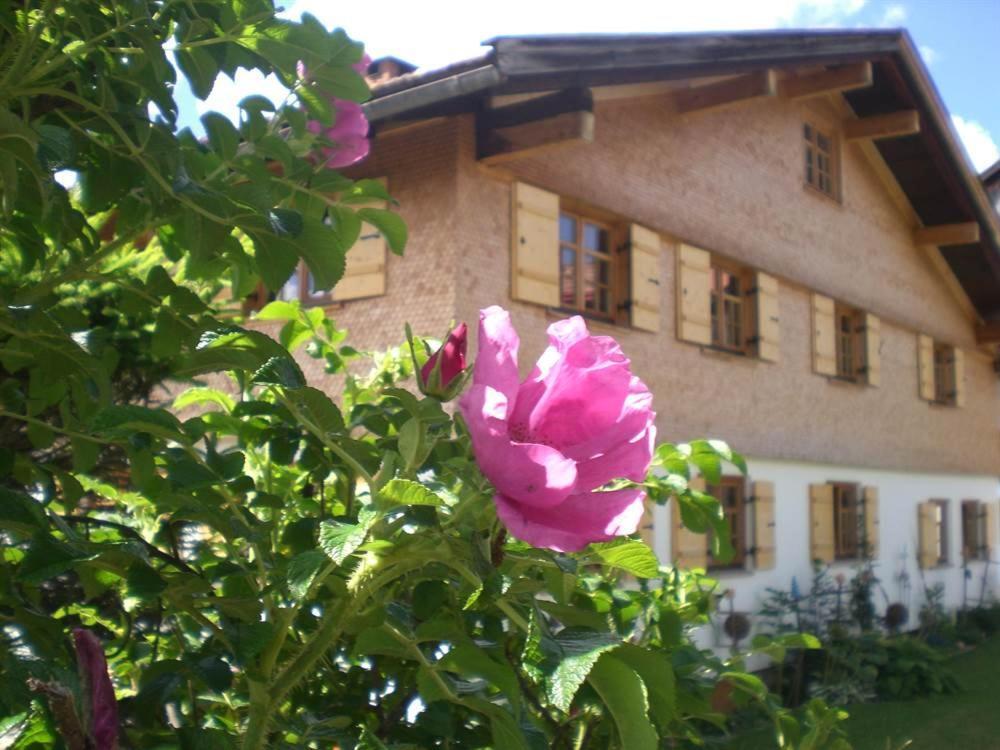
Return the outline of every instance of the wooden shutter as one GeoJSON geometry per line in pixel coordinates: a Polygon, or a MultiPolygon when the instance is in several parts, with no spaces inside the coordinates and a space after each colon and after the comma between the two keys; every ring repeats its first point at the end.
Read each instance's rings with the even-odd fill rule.
{"type": "Polygon", "coordinates": [[[878,488],[871,486],[867,486],[862,489],[864,529],[870,557],[877,558],[879,553],[879,499],[878,488]]]}
{"type": "Polygon", "coordinates": [[[779,285],[776,278],[761,272],[756,272],[756,318],[757,356],[763,360],[773,362],[780,362],[780,340],[779,285]]]}
{"type": "MultiPolygon", "coordinates": [[[[386,290],[387,243],[380,230],[363,221],[358,241],[346,252],[344,275],[331,292],[331,300],[344,301],[384,295],[386,290]]],[[[366,207],[386,209],[384,200],[370,203],[351,205],[354,210],[366,207]]],[[[309,283],[307,278],[299,283],[309,283]]]]}
{"type": "Polygon", "coordinates": [[[837,375],[835,306],[833,299],[817,294],[812,294],[813,349],[813,367],[815,372],[822,375],[833,376],[837,375]]]}
{"type": "Polygon", "coordinates": [[[677,256],[677,334],[679,339],[693,343],[708,345],[712,344],[710,283],[711,265],[709,252],[686,244],[679,244],[677,256]]]}
{"type": "Polygon", "coordinates": [[[865,368],[866,383],[871,386],[879,386],[881,369],[880,358],[880,321],[878,317],[869,313],[864,314],[865,368]]]}
{"type": "Polygon", "coordinates": [[[811,559],[829,563],[833,563],[835,556],[834,517],[834,503],[833,486],[828,484],[812,484],[810,488],[810,549],[811,559]]]}
{"type": "Polygon", "coordinates": [[[918,339],[918,361],[919,395],[922,399],[934,402],[936,398],[934,362],[934,342],[930,336],[919,334],[918,339]]]}
{"type": "Polygon", "coordinates": [[[931,500],[918,504],[918,558],[919,568],[928,569],[935,567],[938,562],[938,531],[935,505],[931,500]]]}
{"type": "Polygon", "coordinates": [[[512,190],[512,246],[511,257],[512,275],[511,288],[512,298],[526,302],[553,307],[559,306],[559,199],[557,195],[524,183],[514,182],[512,190]]]}
{"type": "Polygon", "coordinates": [[[987,560],[993,560],[997,543],[997,501],[987,501],[982,503],[984,512],[983,522],[985,527],[983,536],[987,560]]]}
{"type": "MultiPolygon", "coordinates": [[[[671,527],[671,556],[676,566],[686,568],[698,568],[705,569],[707,565],[708,540],[705,534],[693,532],[685,527],[682,522],[678,504],[675,500],[672,504],[671,527]]],[[[692,490],[705,492],[705,483],[703,478],[697,477],[691,480],[689,484],[692,490]]]]}
{"type": "Polygon", "coordinates": [[[775,493],[773,481],[755,481],[752,486],[753,500],[753,515],[754,569],[763,570],[775,568],[775,493]]]}
{"type": "Polygon", "coordinates": [[[661,244],[660,236],[651,230],[636,224],[631,224],[630,231],[630,313],[632,326],[643,330],[655,332],[659,331],[661,298],[660,283],[660,266],[661,244]]]}
{"type": "Polygon", "coordinates": [[[965,392],[965,377],[964,354],[962,350],[956,347],[953,351],[954,383],[955,391],[955,406],[964,408],[966,399],[965,392]]]}

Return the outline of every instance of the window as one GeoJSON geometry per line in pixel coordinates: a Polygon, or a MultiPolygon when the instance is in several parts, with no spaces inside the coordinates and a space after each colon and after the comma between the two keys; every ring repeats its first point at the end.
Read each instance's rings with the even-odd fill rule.
{"type": "Polygon", "coordinates": [[[934,371],[935,403],[952,406],[957,404],[956,369],[955,348],[950,345],[934,342],[934,371]]]}
{"type": "Polygon", "coordinates": [[[962,523],[962,552],[964,560],[980,560],[986,558],[986,515],[982,503],[976,500],[964,500],[961,507],[962,523]]]}
{"type": "Polygon", "coordinates": [[[936,565],[947,565],[949,560],[948,539],[948,500],[932,500],[931,502],[933,509],[932,521],[934,525],[935,553],[936,565]]]}
{"type": "Polygon", "coordinates": [[[860,537],[860,522],[858,488],[857,484],[847,483],[831,483],[833,491],[834,511],[834,550],[836,559],[854,559],[858,557],[861,550],[860,537]]]}
{"type": "Polygon", "coordinates": [[[707,537],[709,544],[707,559],[709,568],[723,569],[728,568],[744,568],[747,550],[746,539],[746,522],[747,510],[745,492],[745,483],[743,477],[722,477],[717,485],[709,485],[707,491],[718,500],[721,506],[729,529],[730,543],[734,551],[732,559],[725,561],[716,561],[713,557],[711,549],[711,531],[707,537]]]}
{"type": "Polygon", "coordinates": [[[864,344],[864,327],[862,315],[858,310],[843,305],[837,304],[835,310],[837,378],[856,382],[863,371],[863,366],[865,349],[864,344]]]}
{"type": "Polygon", "coordinates": [[[827,133],[822,132],[809,124],[805,124],[803,129],[805,145],[805,169],[806,183],[829,197],[838,198],[835,145],[833,138],[827,133]]]}
{"type": "Polygon", "coordinates": [[[749,277],[745,271],[729,264],[713,259],[710,274],[711,333],[713,346],[739,353],[746,353],[748,338],[747,334],[748,308],[746,301],[749,285],[748,281],[749,277]]]}
{"type": "Polygon", "coordinates": [[[560,306],[604,318],[613,318],[616,310],[614,267],[612,252],[612,228],[607,224],[577,214],[561,211],[559,225],[560,248],[559,267],[560,291],[560,306]]]}

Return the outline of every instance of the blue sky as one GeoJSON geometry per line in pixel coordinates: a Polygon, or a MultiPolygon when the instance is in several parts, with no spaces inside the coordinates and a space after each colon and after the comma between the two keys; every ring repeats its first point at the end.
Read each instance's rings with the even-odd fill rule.
{"type": "MultiPolygon", "coordinates": [[[[1000,0],[622,0],[593,2],[589,0],[506,0],[502,5],[471,0],[372,0],[350,3],[327,0],[295,0],[284,14],[294,18],[309,11],[330,27],[341,26],[353,37],[365,43],[372,56],[394,55],[430,69],[480,53],[479,42],[496,35],[589,32],[660,32],[812,27],[906,27],[914,38],[953,118],[953,122],[976,168],[980,171],[1000,157],[1000,60],[995,53],[1000,32],[1000,0]]],[[[218,83],[208,102],[195,102],[189,91],[177,91],[186,123],[190,123],[201,113],[213,108],[234,117],[238,100],[250,93],[263,93],[280,100],[284,93],[275,83],[250,74],[218,83]]]]}

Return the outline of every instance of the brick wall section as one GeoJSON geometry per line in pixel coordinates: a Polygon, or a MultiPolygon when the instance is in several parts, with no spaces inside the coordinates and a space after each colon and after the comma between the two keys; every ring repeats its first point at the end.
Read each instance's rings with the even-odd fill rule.
{"type": "MultiPolygon", "coordinates": [[[[455,203],[457,171],[456,120],[438,120],[380,136],[371,157],[351,177],[386,177],[391,195],[400,203],[397,210],[409,227],[409,243],[402,258],[388,252],[387,295],[379,297],[349,301],[328,307],[328,313],[340,327],[348,330],[347,343],[361,350],[382,350],[405,342],[404,323],[409,322],[416,334],[441,337],[454,317],[456,282],[455,268],[458,246],[452,241],[459,218],[455,203]]],[[[297,358],[311,384],[335,391],[337,383],[323,372],[323,361],[314,360],[300,351],[297,358]]],[[[255,327],[277,337],[280,325],[255,322],[255,327]]]]}
{"type": "Polygon", "coordinates": [[[894,469],[995,474],[1000,463],[997,384],[988,357],[973,349],[973,326],[910,239],[912,229],[861,152],[850,146],[843,148],[843,203],[834,202],[803,187],[801,127],[805,115],[822,127],[833,113],[821,106],[808,109],[779,99],[676,119],[659,97],[598,104],[595,142],[511,163],[506,170],[488,170],[474,163],[473,120],[462,119],[457,237],[465,249],[456,300],[456,317],[473,321],[479,308],[496,302],[509,306],[522,338],[522,369],[526,372],[545,344],[544,328],[559,315],[534,306],[509,301],[510,180],[511,176],[616,212],[659,231],[755,265],[780,277],[781,363],[771,364],[714,354],[675,340],[674,244],[665,242],[661,267],[662,329],[658,335],[606,325],[591,325],[593,331],[615,335],[654,394],[661,440],[679,440],[703,436],[724,438],[744,453],[761,457],[894,469]],[[882,318],[882,388],[871,388],[831,382],[812,373],[809,287],[876,313],[882,318]],[[967,408],[933,407],[917,398],[917,330],[966,347],[967,408]]]}

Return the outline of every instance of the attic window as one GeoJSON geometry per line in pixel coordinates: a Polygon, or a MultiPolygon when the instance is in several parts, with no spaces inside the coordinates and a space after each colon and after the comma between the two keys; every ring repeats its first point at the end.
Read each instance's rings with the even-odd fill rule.
{"type": "Polygon", "coordinates": [[[838,190],[836,168],[835,142],[829,134],[821,131],[807,123],[803,129],[805,145],[805,176],[807,184],[834,199],[838,199],[838,190]]]}

